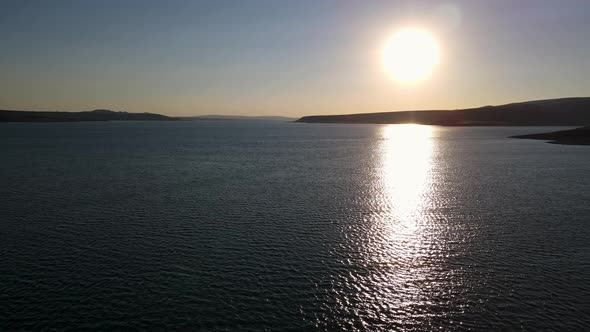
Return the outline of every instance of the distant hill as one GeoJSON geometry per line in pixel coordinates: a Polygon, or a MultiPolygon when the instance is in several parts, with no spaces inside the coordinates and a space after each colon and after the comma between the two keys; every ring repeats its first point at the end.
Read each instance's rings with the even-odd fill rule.
{"type": "Polygon", "coordinates": [[[55,112],[25,111],[0,110],[0,122],[68,122],[91,121],[165,121],[178,120],[175,118],[153,113],[139,113],[117,112],[109,110],[98,109],[93,111],[73,112],[55,112]]]}
{"type": "Polygon", "coordinates": [[[461,126],[571,126],[590,125],[590,97],[580,97],[530,101],[496,106],[487,106],[476,108],[449,110],[433,110],[354,114],[344,115],[306,116],[296,121],[306,123],[357,123],[390,124],[413,123],[431,125],[461,126]]]}
{"type": "Polygon", "coordinates": [[[179,118],[183,120],[194,121],[202,120],[215,121],[236,120],[245,121],[272,121],[291,122],[296,120],[296,118],[287,117],[281,116],[243,116],[221,115],[203,115],[201,116],[181,117],[179,118]]]}
{"type": "Polygon", "coordinates": [[[551,141],[549,143],[557,144],[578,145],[590,145],[590,126],[586,126],[588,127],[583,127],[574,129],[561,131],[546,133],[511,136],[511,138],[532,139],[551,141]]]}

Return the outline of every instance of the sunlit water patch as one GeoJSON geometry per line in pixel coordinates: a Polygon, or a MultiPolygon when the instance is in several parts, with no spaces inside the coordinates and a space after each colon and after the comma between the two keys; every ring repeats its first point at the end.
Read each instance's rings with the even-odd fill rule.
{"type": "Polygon", "coordinates": [[[437,168],[435,136],[437,129],[431,126],[409,125],[390,125],[381,127],[375,147],[371,183],[372,189],[370,195],[363,197],[371,208],[359,223],[361,229],[356,229],[358,237],[349,237],[362,244],[358,247],[359,256],[351,260],[351,265],[356,265],[347,279],[338,282],[346,283],[342,311],[355,312],[348,328],[362,328],[377,320],[382,322],[382,328],[401,328],[424,327],[431,315],[438,315],[430,310],[423,310],[436,302],[434,297],[439,290],[448,290],[450,281],[441,272],[445,258],[445,239],[439,234],[441,226],[434,211],[441,202],[437,201],[437,181],[443,181],[442,176],[437,168]],[[348,288],[357,290],[351,292],[348,288]]]}

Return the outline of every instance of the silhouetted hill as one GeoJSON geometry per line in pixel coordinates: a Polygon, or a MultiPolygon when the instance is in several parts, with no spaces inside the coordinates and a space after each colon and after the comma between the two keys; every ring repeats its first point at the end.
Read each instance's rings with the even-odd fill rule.
{"type": "Polygon", "coordinates": [[[534,134],[511,136],[511,138],[530,139],[546,140],[550,143],[557,144],[580,145],[590,145],[590,126],[568,130],[552,132],[548,133],[534,134]]]}
{"type": "Polygon", "coordinates": [[[163,121],[178,120],[175,118],[153,113],[139,113],[117,112],[109,110],[99,109],[94,111],[72,112],[54,112],[24,111],[0,110],[0,122],[67,122],[90,121],[163,121]]]}
{"type": "Polygon", "coordinates": [[[581,98],[567,98],[531,101],[495,106],[487,106],[476,108],[452,110],[433,110],[372,113],[341,115],[309,116],[302,117],[295,122],[314,123],[360,123],[389,124],[412,123],[432,125],[462,126],[569,126],[590,125],[590,96],[581,98]]]}

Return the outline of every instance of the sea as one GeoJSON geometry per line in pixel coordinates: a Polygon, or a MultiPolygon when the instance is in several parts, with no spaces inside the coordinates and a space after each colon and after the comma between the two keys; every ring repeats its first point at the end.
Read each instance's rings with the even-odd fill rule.
{"type": "Polygon", "coordinates": [[[230,120],[224,121],[32,123],[0,123],[0,330],[57,330],[322,331],[590,331],[590,147],[548,144],[542,141],[511,139],[507,136],[564,129],[543,127],[446,127],[410,125],[311,124],[230,120]]]}

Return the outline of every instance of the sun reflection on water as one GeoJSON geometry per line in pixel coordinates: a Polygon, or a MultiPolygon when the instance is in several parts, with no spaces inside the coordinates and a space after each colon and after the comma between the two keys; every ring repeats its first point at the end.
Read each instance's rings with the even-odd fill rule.
{"type": "Polygon", "coordinates": [[[432,202],[431,196],[432,182],[433,127],[418,125],[409,124],[405,125],[390,125],[382,128],[379,150],[380,160],[375,187],[375,204],[378,212],[372,215],[373,229],[371,237],[380,240],[372,242],[370,250],[370,260],[380,264],[395,265],[398,281],[403,281],[402,275],[407,272],[412,271],[418,266],[425,246],[423,242],[427,236],[424,228],[429,226],[428,209],[432,202]]]}
{"type": "Polygon", "coordinates": [[[433,203],[434,176],[433,145],[434,126],[409,125],[389,125],[381,128],[375,177],[374,212],[371,216],[366,252],[366,264],[373,266],[371,270],[374,290],[379,302],[386,303],[397,312],[402,313],[394,318],[395,324],[411,324],[410,319],[418,308],[422,307],[431,300],[432,287],[437,287],[432,281],[432,251],[438,246],[432,217],[429,213],[433,203]]]}
{"type": "Polygon", "coordinates": [[[456,226],[446,212],[449,207],[443,206],[452,199],[444,188],[445,179],[449,171],[448,146],[444,139],[444,129],[433,126],[405,124],[375,127],[370,158],[362,169],[367,172],[357,196],[361,213],[353,215],[352,222],[344,224],[342,245],[333,251],[341,258],[342,270],[334,275],[332,289],[336,295],[333,303],[327,306],[329,313],[337,312],[348,319],[335,321],[333,325],[348,330],[363,330],[379,321],[381,327],[373,330],[421,331],[438,329],[440,321],[459,318],[466,305],[458,301],[457,295],[465,291],[461,270],[453,267],[451,260],[462,252],[450,240],[457,241],[454,230],[456,226]]]}
{"type": "Polygon", "coordinates": [[[407,124],[409,125],[390,125],[382,128],[382,143],[380,152],[382,157],[381,173],[383,206],[392,209],[392,217],[398,222],[409,228],[415,228],[420,218],[420,214],[428,201],[428,185],[432,163],[432,127],[419,125],[407,124]]]}

